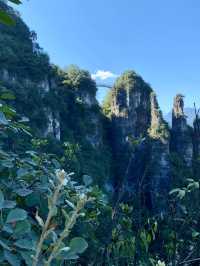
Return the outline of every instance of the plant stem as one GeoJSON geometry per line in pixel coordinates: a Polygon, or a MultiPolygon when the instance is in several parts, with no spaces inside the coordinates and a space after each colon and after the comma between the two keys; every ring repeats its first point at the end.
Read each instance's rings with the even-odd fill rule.
{"type": "Polygon", "coordinates": [[[63,240],[69,235],[70,231],[74,225],[79,215],[80,210],[82,209],[87,201],[88,200],[80,200],[78,203],[76,208],[70,218],[69,222],[66,224],[64,229],[60,236],[54,244],[53,250],[52,251],[46,263],[45,262],[45,266],[50,266],[52,261],[55,257],[58,251],[59,250],[63,240]]]}
{"type": "Polygon", "coordinates": [[[34,257],[32,266],[37,266],[39,258],[42,248],[44,241],[48,235],[49,233],[48,229],[52,218],[54,213],[54,209],[56,206],[57,201],[59,196],[59,193],[64,183],[60,182],[55,191],[53,195],[52,201],[51,208],[49,208],[49,210],[47,218],[42,230],[41,236],[36,249],[36,253],[34,257]]]}

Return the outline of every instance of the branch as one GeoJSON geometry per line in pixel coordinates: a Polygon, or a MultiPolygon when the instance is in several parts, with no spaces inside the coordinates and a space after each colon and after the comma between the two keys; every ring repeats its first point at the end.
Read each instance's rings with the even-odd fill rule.
{"type": "Polygon", "coordinates": [[[193,259],[186,261],[180,262],[179,265],[191,263],[195,262],[200,261],[200,258],[195,258],[197,259],[193,259]]]}

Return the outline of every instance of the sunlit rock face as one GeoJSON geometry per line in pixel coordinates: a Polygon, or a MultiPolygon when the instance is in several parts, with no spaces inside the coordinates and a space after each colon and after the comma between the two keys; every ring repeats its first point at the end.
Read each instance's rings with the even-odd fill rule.
{"type": "Polygon", "coordinates": [[[174,102],[172,114],[172,124],[171,151],[177,153],[184,161],[187,165],[187,166],[191,166],[192,165],[193,153],[192,130],[187,124],[187,119],[184,113],[184,99],[183,95],[179,94],[174,98],[174,102]]]}
{"type": "Polygon", "coordinates": [[[200,118],[198,113],[196,111],[196,118],[194,120],[193,126],[194,130],[193,137],[193,173],[195,177],[200,179],[200,118]]]}
{"type": "Polygon", "coordinates": [[[141,77],[139,77],[134,71],[130,71],[124,73],[117,81],[113,89],[113,98],[112,107],[113,120],[116,120],[116,123],[122,132],[122,141],[124,142],[128,136],[140,137],[146,134],[150,124],[150,97],[151,89],[149,85],[143,81],[141,77]]]}
{"type": "Polygon", "coordinates": [[[113,147],[115,159],[117,162],[116,172],[118,177],[117,183],[121,179],[121,186],[124,186],[126,197],[132,197],[137,194],[141,190],[146,202],[149,207],[159,211],[166,205],[167,200],[166,198],[169,190],[170,176],[169,153],[169,132],[168,127],[163,118],[155,94],[149,85],[133,71],[127,71],[117,81],[112,91],[112,102],[111,107],[112,113],[113,147]]]}
{"type": "MultiPolygon", "coordinates": [[[[119,179],[123,179],[126,174],[128,179],[138,179],[133,172],[132,166],[134,165],[133,161],[138,160],[133,152],[135,148],[132,142],[137,138],[145,138],[148,134],[148,129],[150,125],[150,99],[151,89],[148,84],[143,81],[135,72],[131,71],[126,71],[122,76],[118,78],[112,90],[112,100],[111,104],[112,122],[112,139],[114,154],[116,161],[121,162],[117,164],[116,174],[119,179]]],[[[137,176],[140,176],[144,170],[143,167],[138,167],[139,171],[137,176]]],[[[143,148],[139,152],[142,158],[143,148]]],[[[135,185],[135,181],[128,185],[135,185]]]]}

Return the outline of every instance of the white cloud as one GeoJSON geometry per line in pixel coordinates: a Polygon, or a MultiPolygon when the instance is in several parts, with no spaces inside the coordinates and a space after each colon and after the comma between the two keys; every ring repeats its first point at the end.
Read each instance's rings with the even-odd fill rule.
{"type": "Polygon", "coordinates": [[[91,75],[92,79],[96,80],[97,79],[105,80],[111,78],[115,78],[119,75],[117,75],[109,71],[99,70],[97,71],[95,71],[97,72],[91,75]]]}

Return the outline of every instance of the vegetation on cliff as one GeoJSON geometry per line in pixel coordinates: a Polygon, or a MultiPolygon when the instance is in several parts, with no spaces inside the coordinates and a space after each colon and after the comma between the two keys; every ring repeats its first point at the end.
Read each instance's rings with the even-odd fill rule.
{"type": "MultiPolygon", "coordinates": [[[[18,14],[6,5],[4,1],[0,1],[0,9],[15,19],[15,25],[11,27],[0,23],[0,197],[0,265],[24,265],[87,265],[108,266],[129,265],[141,266],[188,265],[192,263],[199,263],[200,237],[199,182],[199,119],[197,114],[194,130],[188,132],[185,118],[180,120],[179,133],[191,137],[190,139],[178,138],[177,146],[170,147],[171,140],[174,136],[164,121],[152,88],[139,76],[133,71],[127,71],[119,77],[104,103],[102,111],[95,98],[97,88],[88,71],[83,70],[76,66],[71,66],[65,70],[50,64],[48,57],[36,42],[36,34],[30,31],[18,14]],[[183,146],[187,156],[183,156],[178,149],[183,146]],[[190,151],[194,144],[194,158],[190,151]],[[194,162],[188,165],[188,158],[194,162]]],[[[10,1],[16,3],[20,1],[10,1]]]]}
{"type": "Polygon", "coordinates": [[[140,76],[135,72],[131,70],[127,70],[117,79],[114,86],[117,90],[122,89],[132,89],[137,82],[137,84],[138,87],[143,86],[143,88],[148,88],[151,92],[151,89],[149,85],[145,83],[141,76],[140,76]]]}

